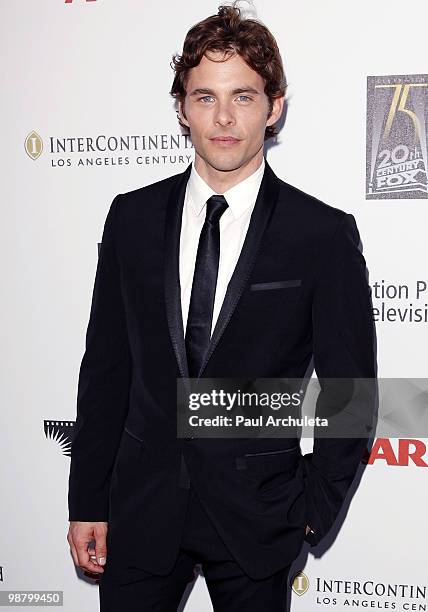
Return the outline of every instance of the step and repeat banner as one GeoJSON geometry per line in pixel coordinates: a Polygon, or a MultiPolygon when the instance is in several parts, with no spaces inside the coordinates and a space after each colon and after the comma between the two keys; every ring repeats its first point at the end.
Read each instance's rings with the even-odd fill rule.
{"type": "MultiPolygon", "coordinates": [[[[98,586],[74,568],[68,544],[67,493],[71,442],[75,417],[78,373],[83,352],[99,246],[106,214],[114,196],[183,171],[195,156],[190,138],[181,132],[171,95],[173,53],[180,52],[186,32],[196,22],[217,11],[218,4],[208,0],[182,3],[133,0],[1,0],[2,145],[1,150],[2,363],[1,458],[0,589],[2,606],[8,591],[60,591],[63,610],[89,612],[98,609],[98,586]]],[[[271,28],[280,48],[288,81],[286,119],[276,141],[267,141],[266,156],[277,176],[325,202],[355,215],[368,267],[377,332],[379,378],[409,378],[427,378],[428,314],[428,212],[427,163],[428,56],[426,50],[427,2],[416,0],[409,6],[395,0],[385,3],[302,0],[299,4],[262,0],[241,4],[271,28]]],[[[362,480],[339,527],[327,543],[310,550],[305,546],[290,575],[291,609],[295,612],[362,609],[428,611],[427,509],[428,495],[428,449],[424,432],[402,428],[402,435],[375,438],[371,452],[362,460],[362,480]]],[[[188,612],[209,612],[212,608],[203,576],[199,576],[180,606],[188,612]]],[[[414,384],[424,410],[425,390],[414,384]]],[[[394,414],[402,417],[408,408],[405,401],[394,414]]],[[[303,452],[311,451],[311,440],[303,440],[303,452]]]]}

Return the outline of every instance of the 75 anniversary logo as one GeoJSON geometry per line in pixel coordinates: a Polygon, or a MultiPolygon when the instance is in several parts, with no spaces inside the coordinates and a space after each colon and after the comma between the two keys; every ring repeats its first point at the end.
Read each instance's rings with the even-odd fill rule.
{"type": "Polygon", "coordinates": [[[367,80],[367,147],[366,170],[366,199],[428,199],[427,173],[428,75],[397,75],[395,76],[369,76],[367,80]]]}

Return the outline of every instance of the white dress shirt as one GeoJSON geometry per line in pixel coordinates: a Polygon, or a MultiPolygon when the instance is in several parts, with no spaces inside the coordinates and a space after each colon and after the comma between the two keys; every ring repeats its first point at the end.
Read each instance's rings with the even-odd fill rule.
{"type": "MultiPolygon", "coordinates": [[[[254,173],[223,193],[229,206],[222,215],[219,222],[220,236],[220,255],[211,331],[212,335],[228,284],[238,260],[263,176],[265,165],[264,156],[262,162],[254,173]]],[[[206,214],[206,200],[216,193],[197,172],[193,162],[189,179],[187,184],[183,209],[180,239],[179,270],[181,290],[181,298],[184,334],[186,329],[197,250],[200,235],[206,214]]]]}

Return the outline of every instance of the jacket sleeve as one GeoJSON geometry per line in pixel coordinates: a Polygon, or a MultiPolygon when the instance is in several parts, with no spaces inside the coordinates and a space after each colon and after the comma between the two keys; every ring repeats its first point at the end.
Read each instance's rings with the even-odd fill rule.
{"type": "MultiPolygon", "coordinates": [[[[337,380],[331,383],[330,379],[343,379],[342,389],[352,389],[360,378],[366,379],[368,392],[363,401],[363,419],[375,414],[374,388],[376,373],[375,326],[372,313],[371,290],[366,277],[366,262],[359,248],[359,234],[353,214],[344,214],[328,244],[324,246],[319,259],[312,306],[313,346],[314,365],[321,389],[317,399],[316,415],[337,400],[337,380]]],[[[320,437],[315,430],[313,452],[303,456],[307,521],[312,530],[305,538],[312,546],[316,545],[327,533],[333,525],[356,474],[367,442],[367,437],[320,437]]]]}
{"type": "Polygon", "coordinates": [[[124,307],[121,290],[120,268],[116,251],[115,234],[117,211],[121,195],[114,198],[106,217],[98,259],[86,338],[86,347],[80,366],[77,395],[77,415],[71,448],[71,461],[69,479],[68,504],[70,521],[108,521],[108,515],[110,478],[128,409],[131,362],[124,307]]]}

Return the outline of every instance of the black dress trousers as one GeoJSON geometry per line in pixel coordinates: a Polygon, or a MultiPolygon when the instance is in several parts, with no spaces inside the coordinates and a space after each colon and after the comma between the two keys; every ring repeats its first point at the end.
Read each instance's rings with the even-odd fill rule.
{"type": "Polygon", "coordinates": [[[186,516],[182,534],[180,547],[176,562],[170,573],[165,575],[155,575],[140,569],[129,582],[117,584],[107,571],[101,575],[99,586],[100,612],[174,612],[185,609],[185,604],[198,574],[196,566],[200,565],[210,596],[214,612],[287,612],[287,588],[290,565],[269,577],[255,581],[245,574],[229,552],[204,509],[195,492],[194,488],[190,486],[186,516]]]}

